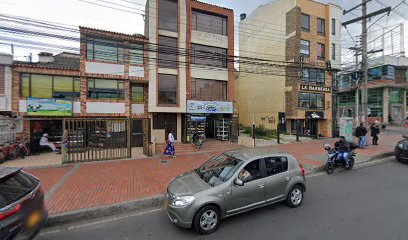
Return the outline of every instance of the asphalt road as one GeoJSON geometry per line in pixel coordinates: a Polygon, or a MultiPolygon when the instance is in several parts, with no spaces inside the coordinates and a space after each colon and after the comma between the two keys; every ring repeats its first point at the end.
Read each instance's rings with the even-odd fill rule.
{"type": "Polygon", "coordinates": [[[193,230],[179,228],[171,224],[161,209],[148,210],[144,213],[133,213],[53,228],[45,229],[38,239],[43,240],[65,240],[82,239],[86,240],[169,239],[241,239],[246,240],[277,239],[281,240],[288,239],[310,240],[325,239],[335,240],[337,239],[404,240],[408,239],[408,165],[392,161],[351,171],[340,171],[331,176],[323,175],[308,178],[308,187],[303,205],[296,209],[290,209],[283,203],[257,210],[224,220],[217,232],[206,236],[199,235],[193,230]]]}

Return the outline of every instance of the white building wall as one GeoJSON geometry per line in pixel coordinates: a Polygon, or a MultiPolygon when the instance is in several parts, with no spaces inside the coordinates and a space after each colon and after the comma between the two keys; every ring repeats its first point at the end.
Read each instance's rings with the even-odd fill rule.
{"type": "Polygon", "coordinates": [[[4,79],[5,77],[5,90],[4,94],[0,93],[0,111],[11,111],[12,93],[12,74],[11,67],[10,67],[13,61],[12,56],[8,54],[0,54],[0,65],[4,65],[5,67],[5,74],[4,79]]]}
{"type": "Polygon", "coordinates": [[[331,4],[329,4],[329,18],[330,16],[329,23],[329,34],[330,44],[329,49],[331,64],[333,69],[340,69],[341,67],[341,27],[342,29],[341,22],[342,10],[339,6],[331,4]],[[335,29],[335,35],[332,34],[332,19],[335,19],[336,24],[335,29]],[[332,54],[333,50],[332,46],[333,42],[335,45],[335,60],[332,59],[332,54]]]}

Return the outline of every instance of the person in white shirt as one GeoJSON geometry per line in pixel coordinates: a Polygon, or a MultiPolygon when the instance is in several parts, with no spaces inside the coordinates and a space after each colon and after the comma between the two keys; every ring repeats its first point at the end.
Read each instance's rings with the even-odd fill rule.
{"type": "Polygon", "coordinates": [[[57,149],[53,143],[49,142],[48,138],[48,134],[46,133],[45,132],[42,136],[42,138],[40,140],[39,145],[42,146],[47,146],[51,148],[53,150],[51,151],[57,152],[57,149]]]}
{"type": "Polygon", "coordinates": [[[169,134],[168,135],[167,142],[167,146],[164,152],[164,155],[176,157],[175,156],[174,139],[173,130],[170,130],[169,134]]]}

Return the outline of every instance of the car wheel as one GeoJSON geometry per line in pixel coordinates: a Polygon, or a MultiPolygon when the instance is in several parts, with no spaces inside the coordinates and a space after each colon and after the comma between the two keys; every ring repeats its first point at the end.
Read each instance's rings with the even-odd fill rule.
{"type": "Polygon", "coordinates": [[[218,208],[214,206],[206,206],[202,208],[196,213],[194,220],[194,226],[196,230],[197,231],[202,234],[208,234],[212,233],[216,231],[220,223],[220,213],[218,208]]]}
{"type": "Polygon", "coordinates": [[[348,161],[349,161],[349,166],[344,169],[349,170],[353,169],[354,165],[355,162],[354,157],[350,157],[348,161]]]}
{"type": "Polygon", "coordinates": [[[300,206],[302,204],[303,200],[303,189],[300,185],[296,185],[292,187],[287,196],[287,204],[292,208],[296,208],[300,206]]]}

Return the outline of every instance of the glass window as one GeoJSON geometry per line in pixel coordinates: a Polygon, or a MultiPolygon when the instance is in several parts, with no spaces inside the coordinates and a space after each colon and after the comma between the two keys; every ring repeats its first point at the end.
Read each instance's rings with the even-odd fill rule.
{"type": "Polygon", "coordinates": [[[383,96],[382,89],[380,88],[376,89],[368,89],[368,107],[370,110],[370,112],[369,117],[384,117],[382,116],[383,96]]]}
{"type": "Polygon", "coordinates": [[[161,36],[159,36],[158,57],[158,61],[159,67],[170,68],[177,68],[178,64],[177,63],[177,40],[176,38],[172,38],[161,36]]]}
{"type": "Polygon", "coordinates": [[[325,106],[325,94],[321,94],[309,93],[299,92],[298,97],[298,107],[302,109],[319,109],[324,110],[325,106]]]}
{"type": "Polygon", "coordinates": [[[262,178],[262,175],[260,169],[260,160],[254,160],[246,165],[241,171],[238,176],[238,178],[242,180],[244,182],[248,182],[262,178]]]}
{"type": "Polygon", "coordinates": [[[66,98],[79,97],[79,91],[77,92],[74,91],[74,87],[73,85],[74,83],[72,77],[55,76],[54,79],[54,86],[53,97],[56,98],[66,98]]]}
{"type": "Polygon", "coordinates": [[[298,106],[299,108],[308,109],[310,108],[309,95],[308,93],[299,93],[298,106]]]}
{"type": "Polygon", "coordinates": [[[159,74],[158,83],[158,103],[161,104],[168,104],[175,105],[178,103],[177,98],[178,84],[176,75],[173,75],[159,74]]]}
{"type": "Polygon", "coordinates": [[[132,64],[138,64],[143,65],[144,61],[144,45],[139,43],[130,43],[129,46],[129,63],[132,64]]]}
{"type": "Polygon", "coordinates": [[[302,55],[309,56],[310,54],[310,42],[306,40],[301,40],[300,54],[302,55]]]}
{"type": "Polygon", "coordinates": [[[301,14],[301,24],[302,30],[304,30],[309,31],[310,29],[310,16],[305,14],[301,14]]]}
{"type": "Polygon", "coordinates": [[[191,82],[192,82],[192,99],[203,100],[219,101],[223,101],[227,100],[227,83],[229,82],[224,81],[214,80],[198,79],[192,78],[191,82]]]}
{"type": "Polygon", "coordinates": [[[93,99],[98,99],[119,100],[123,100],[124,98],[124,81],[122,80],[100,79],[90,79],[92,78],[88,79],[88,98],[93,99]]]}
{"type": "Polygon", "coordinates": [[[138,103],[144,102],[144,88],[143,84],[132,84],[131,87],[131,98],[132,102],[140,102],[138,103]]]}
{"type": "Polygon", "coordinates": [[[316,94],[317,100],[317,109],[324,109],[325,107],[325,94],[316,94]]]}
{"type": "Polygon", "coordinates": [[[342,93],[339,95],[337,95],[337,105],[340,106],[354,106],[355,102],[355,93],[351,92],[349,93],[342,93]]]}
{"type": "Polygon", "coordinates": [[[336,33],[336,20],[334,19],[332,19],[331,23],[332,21],[332,35],[335,35],[336,33]]]}
{"type": "Polygon", "coordinates": [[[30,75],[26,74],[22,74],[21,77],[21,97],[30,97],[30,75]]]}
{"type": "Polygon", "coordinates": [[[334,60],[336,59],[336,46],[333,42],[332,45],[332,54],[331,59],[334,60]]]}
{"type": "Polygon", "coordinates": [[[286,157],[266,157],[265,160],[267,176],[270,176],[275,175],[280,173],[285,172],[288,170],[288,161],[286,157]]]}
{"type": "Polygon", "coordinates": [[[302,83],[317,85],[325,85],[325,71],[322,69],[307,68],[303,69],[303,75],[302,80],[301,78],[302,83]]]}
{"type": "Polygon", "coordinates": [[[106,61],[108,62],[123,63],[124,55],[123,43],[118,41],[98,38],[87,36],[87,59],[90,60],[106,61]]]}
{"type": "Polygon", "coordinates": [[[227,54],[227,49],[220,48],[207,46],[203,45],[193,44],[191,46],[191,62],[192,64],[196,64],[216,67],[223,68],[227,68],[228,55],[227,54]]]}
{"type": "Polygon", "coordinates": [[[215,15],[213,15],[193,10],[192,15],[192,25],[193,30],[201,31],[211,33],[227,36],[227,19],[228,18],[215,15]]]}
{"type": "Polygon", "coordinates": [[[320,43],[318,43],[317,46],[317,58],[320,59],[325,59],[325,45],[320,43]]]}
{"type": "Polygon", "coordinates": [[[53,91],[52,87],[53,85],[52,83],[53,77],[49,75],[33,75],[35,74],[31,75],[31,97],[38,98],[52,98],[53,96],[53,91]]]}
{"type": "Polygon", "coordinates": [[[389,93],[389,103],[392,104],[402,104],[403,102],[403,89],[395,88],[390,88],[389,93]]]}
{"type": "Polygon", "coordinates": [[[317,21],[317,33],[323,35],[325,34],[325,20],[323,19],[318,18],[317,21]]]}
{"type": "Polygon", "coordinates": [[[34,179],[30,176],[26,174],[21,172],[17,172],[16,174],[13,174],[5,178],[0,179],[0,208],[3,208],[15,202],[23,197],[35,189],[38,185],[38,181],[34,179]]]}
{"type": "Polygon", "coordinates": [[[158,3],[158,17],[159,15],[158,24],[158,28],[161,30],[166,30],[176,32],[178,32],[178,1],[176,0],[159,0],[158,3]]]}
{"type": "Polygon", "coordinates": [[[317,69],[317,74],[316,85],[325,85],[325,70],[321,69],[317,69]]]}

